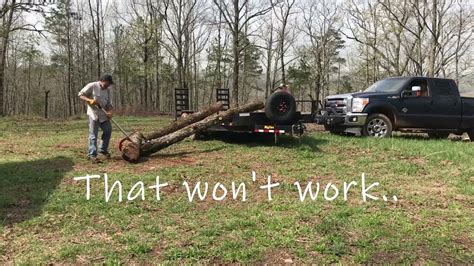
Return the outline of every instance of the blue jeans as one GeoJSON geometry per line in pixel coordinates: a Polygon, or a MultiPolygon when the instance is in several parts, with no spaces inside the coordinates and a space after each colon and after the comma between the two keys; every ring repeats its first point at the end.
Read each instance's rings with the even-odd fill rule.
{"type": "Polygon", "coordinates": [[[110,120],[101,123],[92,119],[89,116],[89,157],[96,157],[97,155],[97,142],[99,126],[102,130],[102,137],[101,135],[102,142],[100,147],[99,150],[104,152],[108,152],[108,148],[111,136],[112,130],[112,126],[110,120]]]}

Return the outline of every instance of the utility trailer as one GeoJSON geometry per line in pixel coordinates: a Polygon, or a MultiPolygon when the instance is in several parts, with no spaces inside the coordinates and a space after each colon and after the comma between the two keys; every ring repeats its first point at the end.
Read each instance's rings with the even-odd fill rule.
{"type": "MultiPolygon", "coordinates": [[[[198,139],[211,135],[216,135],[227,132],[261,134],[272,134],[277,144],[279,135],[301,136],[305,131],[305,123],[314,123],[316,114],[321,107],[321,103],[313,99],[305,100],[295,100],[293,96],[289,93],[284,91],[277,91],[268,98],[264,109],[246,113],[239,113],[230,119],[207,129],[194,136],[198,139]]],[[[189,109],[189,91],[186,89],[175,89],[175,120],[181,117],[196,112],[189,109]]],[[[216,101],[224,104],[226,110],[230,105],[229,89],[216,89],[216,101]]]]}

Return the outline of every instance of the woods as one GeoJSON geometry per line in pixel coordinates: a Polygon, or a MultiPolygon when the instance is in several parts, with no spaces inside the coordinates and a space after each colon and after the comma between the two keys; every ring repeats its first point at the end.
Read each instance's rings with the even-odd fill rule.
{"type": "Polygon", "coordinates": [[[230,88],[232,107],[256,100],[263,101],[281,83],[288,83],[298,99],[310,97],[320,100],[330,93],[362,90],[370,83],[388,76],[417,75],[454,78],[462,88],[469,88],[474,82],[472,53],[474,15],[472,1],[450,0],[427,1],[419,0],[309,1],[277,0],[130,0],[126,1],[104,0],[68,0],[28,2],[16,0],[3,0],[0,4],[0,114],[66,118],[82,114],[85,106],[77,99],[77,93],[86,83],[97,79],[102,73],[111,73],[116,81],[114,88],[114,103],[118,113],[171,113],[174,109],[174,88],[190,89],[191,109],[201,109],[215,102],[215,89],[230,88]]]}

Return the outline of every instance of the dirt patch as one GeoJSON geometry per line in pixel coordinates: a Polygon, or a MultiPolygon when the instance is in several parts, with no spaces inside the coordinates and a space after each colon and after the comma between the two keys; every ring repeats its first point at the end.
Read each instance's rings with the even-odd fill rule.
{"type": "Polygon", "coordinates": [[[262,262],[264,264],[274,265],[281,264],[292,264],[296,263],[296,256],[290,251],[286,249],[276,249],[278,250],[273,250],[267,253],[264,258],[262,262]]]}
{"type": "Polygon", "coordinates": [[[74,171],[89,171],[96,168],[106,168],[108,173],[121,172],[130,167],[134,168],[133,169],[133,173],[137,175],[158,169],[180,165],[194,165],[200,162],[197,157],[190,157],[184,156],[179,158],[157,157],[151,157],[145,158],[140,162],[136,164],[131,164],[123,159],[122,160],[121,156],[116,155],[107,160],[99,156],[102,162],[98,164],[92,164],[86,156],[81,163],[74,165],[74,171]]]}
{"type": "Polygon", "coordinates": [[[168,194],[176,193],[181,192],[179,189],[183,187],[181,185],[170,183],[172,184],[168,184],[168,186],[166,186],[160,189],[163,193],[168,194]]]}
{"type": "Polygon", "coordinates": [[[308,123],[310,124],[305,124],[306,128],[306,130],[308,133],[315,132],[324,132],[325,130],[323,125],[313,124],[315,123],[308,123]]]}
{"type": "Polygon", "coordinates": [[[79,148],[83,146],[84,145],[77,143],[79,144],[74,145],[68,144],[59,144],[54,146],[55,148],[60,149],[64,149],[79,148]]]}
{"type": "MultiPolygon", "coordinates": [[[[164,158],[156,157],[152,158],[149,162],[153,162],[158,163],[157,168],[161,168],[179,165],[194,165],[199,162],[199,159],[195,157],[188,157],[184,156],[178,159],[170,158],[164,158]]],[[[156,166],[151,167],[153,168],[151,169],[155,169],[153,167],[156,167],[156,166]]]]}
{"type": "Polygon", "coordinates": [[[381,251],[383,252],[378,252],[372,255],[370,259],[371,262],[377,264],[382,263],[380,262],[387,263],[395,263],[400,261],[400,254],[401,253],[397,252],[381,251]]]}
{"type": "Polygon", "coordinates": [[[164,239],[160,244],[152,248],[151,253],[152,256],[156,259],[161,259],[163,258],[163,254],[165,250],[167,243],[164,239]]]}
{"type": "Polygon", "coordinates": [[[467,252],[471,251],[472,253],[472,248],[474,247],[474,243],[472,239],[465,235],[458,235],[460,236],[454,237],[453,242],[457,244],[458,244],[463,247],[466,251],[467,252]]]}

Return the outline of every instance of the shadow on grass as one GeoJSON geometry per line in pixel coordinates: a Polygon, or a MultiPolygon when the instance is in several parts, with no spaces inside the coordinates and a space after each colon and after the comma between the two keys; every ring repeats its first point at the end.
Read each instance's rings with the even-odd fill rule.
{"type": "Polygon", "coordinates": [[[392,138],[398,139],[415,140],[420,140],[424,141],[427,140],[431,140],[424,134],[419,134],[401,133],[397,133],[397,134],[392,136],[392,138]]]}
{"type": "Polygon", "coordinates": [[[0,164],[0,222],[4,225],[9,225],[28,220],[36,216],[40,215],[42,207],[55,189],[61,181],[65,174],[73,168],[73,163],[71,159],[64,157],[54,157],[54,158],[29,161],[5,163],[0,164]]]}
{"type": "Polygon", "coordinates": [[[309,147],[312,152],[319,152],[320,150],[318,146],[327,142],[328,141],[324,139],[320,139],[312,137],[305,135],[301,137],[293,137],[285,135],[278,136],[276,144],[275,141],[275,137],[273,134],[251,133],[219,132],[221,133],[214,133],[206,138],[206,140],[209,139],[220,140],[227,143],[244,145],[248,147],[271,146],[283,147],[288,148],[309,147]]]}

